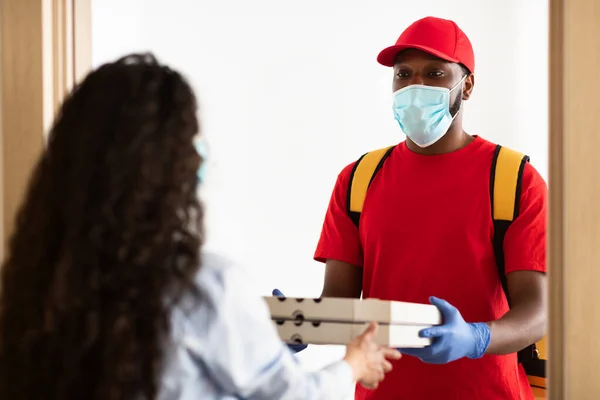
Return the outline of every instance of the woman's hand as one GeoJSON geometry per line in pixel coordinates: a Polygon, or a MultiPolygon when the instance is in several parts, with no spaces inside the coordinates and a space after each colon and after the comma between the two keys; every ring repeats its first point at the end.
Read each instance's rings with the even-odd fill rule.
{"type": "Polygon", "coordinates": [[[377,331],[378,326],[373,321],[364,332],[347,344],[346,355],[344,359],[351,367],[353,371],[355,380],[365,387],[371,389],[377,388],[378,384],[384,379],[385,374],[392,370],[392,366],[388,359],[397,360],[401,358],[400,352],[395,349],[388,348],[380,346],[372,340],[377,331]]]}

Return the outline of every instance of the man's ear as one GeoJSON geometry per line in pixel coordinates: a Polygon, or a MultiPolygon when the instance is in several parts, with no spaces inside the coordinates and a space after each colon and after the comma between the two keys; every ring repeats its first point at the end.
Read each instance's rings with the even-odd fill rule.
{"type": "Polygon", "coordinates": [[[474,74],[469,74],[465,79],[463,86],[463,100],[468,100],[470,97],[474,87],[475,79],[474,74]]]}

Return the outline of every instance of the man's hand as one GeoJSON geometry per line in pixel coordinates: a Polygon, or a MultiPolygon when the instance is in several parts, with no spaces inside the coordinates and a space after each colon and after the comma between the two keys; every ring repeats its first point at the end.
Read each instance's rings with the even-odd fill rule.
{"type": "Polygon", "coordinates": [[[424,348],[412,349],[399,349],[402,353],[416,357],[427,363],[436,364],[444,364],[465,357],[473,359],[482,357],[485,353],[491,338],[490,328],[484,323],[466,323],[457,309],[446,301],[432,296],[429,301],[440,310],[443,316],[444,322],[442,325],[422,330],[419,336],[433,339],[433,344],[424,348]]]}
{"type": "MultiPolygon", "coordinates": [[[[300,352],[307,348],[307,344],[292,344],[286,343],[287,346],[293,354],[300,352]]],[[[272,295],[276,297],[280,297],[284,298],[285,296],[279,289],[275,288],[272,292],[272,295]]]]}

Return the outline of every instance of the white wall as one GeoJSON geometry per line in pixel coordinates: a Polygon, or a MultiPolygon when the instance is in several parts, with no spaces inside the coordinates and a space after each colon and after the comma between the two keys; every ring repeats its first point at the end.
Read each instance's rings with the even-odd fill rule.
{"type": "MultiPolygon", "coordinates": [[[[331,191],[339,170],[365,152],[403,139],[391,112],[391,70],[377,64],[375,57],[382,48],[393,43],[402,30],[417,18],[432,15],[455,20],[472,40],[476,56],[476,83],[473,96],[465,105],[465,122],[467,131],[530,154],[533,163],[547,178],[548,26],[547,0],[508,1],[476,0],[435,0],[409,3],[396,0],[362,1],[341,0],[290,2],[278,0],[230,1],[198,0],[94,0],[93,5],[93,61],[95,66],[132,51],[151,51],[189,77],[201,101],[203,128],[211,147],[210,169],[205,194],[208,211],[209,247],[225,253],[254,270],[257,293],[268,295],[273,287],[280,287],[287,295],[318,296],[322,286],[323,267],[311,260],[331,191]]],[[[309,349],[301,356],[312,368],[340,354],[342,350],[309,349]]]]}

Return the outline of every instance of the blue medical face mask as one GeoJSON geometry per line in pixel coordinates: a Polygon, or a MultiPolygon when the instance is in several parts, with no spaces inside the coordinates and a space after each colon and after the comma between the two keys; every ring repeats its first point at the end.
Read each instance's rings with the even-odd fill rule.
{"type": "Polygon", "coordinates": [[[450,95],[453,90],[461,85],[466,77],[466,74],[453,88],[449,89],[440,87],[421,85],[410,85],[393,93],[393,108],[394,116],[404,134],[413,142],[421,148],[427,147],[435,143],[445,135],[452,123],[459,110],[452,116],[450,110],[450,95]]]}
{"type": "Polygon", "coordinates": [[[205,179],[206,169],[208,154],[207,148],[206,144],[204,140],[195,140],[194,144],[197,152],[202,157],[202,162],[197,172],[197,177],[199,185],[203,183],[205,179]]]}

